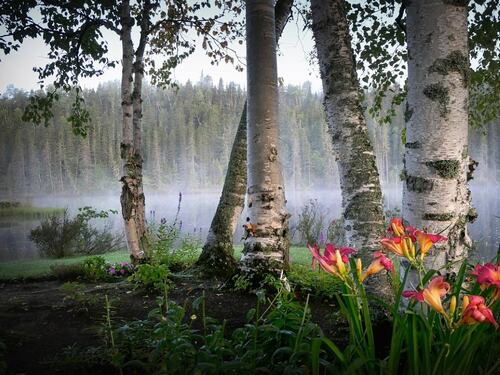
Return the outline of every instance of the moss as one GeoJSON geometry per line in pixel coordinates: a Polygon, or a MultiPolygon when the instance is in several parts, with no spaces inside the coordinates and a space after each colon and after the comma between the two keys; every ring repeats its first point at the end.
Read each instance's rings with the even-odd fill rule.
{"type": "Polygon", "coordinates": [[[414,192],[421,193],[428,192],[433,190],[434,185],[433,181],[423,178],[415,176],[413,176],[405,174],[405,179],[407,187],[408,190],[414,192]]]}
{"type": "MultiPolygon", "coordinates": [[[[375,191],[366,191],[356,194],[349,202],[344,211],[343,215],[346,220],[351,220],[355,223],[369,221],[377,221],[378,218],[383,217],[383,211],[380,203],[382,199],[381,191],[377,190],[375,191]]],[[[363,230],[364,224],[361,226],[354,226],[357,231],[363,230]]]]}
{"type": "Polygon", "coordinates": [[[423,94],[431,100],[439,104],[440,114],[443,118],[449,113],[449,106],[450,102],[449,89],[441,83],[435,83],[427,86],[423,89],[423,94]]]}
{"type": "Polygon", "coordinates": [[[467,221],[472,223],[477,219],[478,215],[477,210],[473,207],[471,207],[468,212],[467,215],[467,221]]]}
{"type": "Polygon", "coordinates": [[[413,108],[410,108],[409,104],[407,101],[406,103],[404,115],[404,118],[406,123],[409,122],[414,112],[413,108]]]}
{"type": "Polygon", "coordinates": [[[453,219],[454,215],[454,213],[450,212],[448,213],[440,213],[442,214],[434,213],[425,213],[422,217],[423,220],[436,221],[449,221],[453,219]]]}
{"type": "Polygon", "coordinates": [[[457,160],[439,160],[435,161],[431,161],[424,163],[429,167],[433,168],[441,178],[448,179],[454,179],[459,176],[460,168],[460,162],[457,160]]]}
{"type": "Polygon", "coordinates": [[[421,143],[418,141],[414,141],[416,142],[407,142],[405,145],[406,148],[411,149],[417,149],[421,147],[421,143]]]}
{"type": "Polygon", "coordinates": [[[446,4],[452,5],[460,7],[467,7],[469,2],[469,0],[443,0],[443,3],[446,4]]]}
{"type": "Polygon", "coordinates": [[[469,181],[473,179],[473,174],[475,170],[479,163],[471,158],[468,165],[467,177],[467,181],[469,181]]]}
{"type": "Polygon", "coordinates": [[[464,86],[466,86],[469,80],[470,76],[470,70],[468,57],[459,50],[453,50],[449,55],[444,58],[440,58],[436,59],[432,65],[428,69],[429,73],[437,73],[444,76],[448,75],[451,72],[459,72],[462,76],[464,86]]]}

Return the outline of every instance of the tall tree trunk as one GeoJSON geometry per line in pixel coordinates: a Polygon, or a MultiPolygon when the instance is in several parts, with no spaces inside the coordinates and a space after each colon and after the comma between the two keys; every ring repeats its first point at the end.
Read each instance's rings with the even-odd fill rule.
{"type": "Polygon", "coordinates": [[[122,29],[121,36],[123,53],[121,90],[123,119],[122,128],[122,141],[120,148],[123,165],[122,189],[121,196],[122,215],[124,220],[127,245],[131,258],[135,262],[139,262],[146,257],[144,235],[145,237],[144,204],[144,195],[142,191],[142,158],[140,154],[140,132],[136,129],[141,124],[134,124],[134,109],[137,109],[137,100],[134,107],[134,101],[132,88],[134,65],[134,52],[131,31],[133,20],[130,14],[130,5],[128,0],[123,0],[121,12],[121,23],[122,29]],[[139,141],[135,138],[139,132],[139,141]]]}
{"type": "Polygon", "coordinates": [[[288,215],[285,205],[285,197],[282,173],[278,150],[279,137],[278,114],[278,98],[274,0],[246,0],[247,74],[247,137],[249,141],[247,146],[247,162],[249,225],[252,229],[246,239],[244,245],[244,254],[240,261],[241,271],[258,280],[265,274],[278,272],[288,267],[289,246],[288,237],[288,215]]]}
{"type": "Polygon", "coordinates": [[[407,11],[408,77],[407,117],[404,173],[405,179],[403,195],[403,217],[414,226],[447,236],[449,241],[437,249],[428,259],[431,267],[440,267],[449,261],[457,261],[465,257],[471,242],[467,232],[467,223],[472,216],[469,190],[467,184],[467,176],[470,160],[468,152],[468,77],[469,68],[467,36],[467,1],[422,0],[408,2],[407,11]]]}
{"type": "MultiPolygon", "coordinates": [[[[203,250],[197,262],[198,266],[205,272],[211,274],[225,276],[231,275],[235,271],[237,264],[233,256],[233,236],[240,216],[243,209],[247,184],[247,172],[246,168],[247,162],[247,103],[245,103],[232,147],[222,193],[216,212],[213,218],[203,250]]],[[[275,6],[275,25],[276,39],[278,40],[282,33],[291,14],[293,0],[278,0],[275,6]]]]}
{"type": "Polygon", "coordinates": [[[346,14],[346,4],[344,0],[311,0],[312,25],[324,91],[324,104],[328,127],[339,170],[345,235],[345,245],[360,249],[363,260],[370,260],[372,252],[379,249],[379,241],[384,228],[382,197],[379,177],[373,148],[369,138],[366,122],[361,105],[361,92],[355,66],[346,14]]]}

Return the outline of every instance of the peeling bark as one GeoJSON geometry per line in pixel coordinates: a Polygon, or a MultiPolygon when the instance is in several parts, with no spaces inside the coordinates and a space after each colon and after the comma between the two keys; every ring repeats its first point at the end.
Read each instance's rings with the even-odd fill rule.
{"type": "Polygon", "coordinates": [[[244,246],[244,253],[240,262],[241,271],[257,280],[266,274],[278,272],[288,267],[288,214],[286,210],[283,180],[277,145],[279,141],[278,112],[278,96],[276,50],[275,9],[273,0],[246,0],[247,54],[247,88],[248,96],[247,131],[248,147],[247,151],[248,201],[250,223],[255,231],[253,235],[247,237],[244,246]]]}
{"type": "Polygon", "coordinates": [[[403,216],[411,225],[447,236],[449,240],[447,244],[436,246],[436,250],[428,256],[428,265],[435,268],[443,267],[447,262],[459,261],[465,257],[471,244],[467,231],[467,221],[473,217],[471,209],[470,192],[467,185],[467,173],[471,162],[467,152],[468,136],[468,86],[469,68],[467,38],[467,8],[454,1],[432,0],[410,1],[407,7],[407,36],[409,60],[408,67],[408,105],[414,110],[406,126],[405,170],[407,175],[403,195],[403,216]],[[409,146],[417,143],[421,146],[417,148],[409,146]]]}
{"type": "MultiPolygon", "coordinates": [[[[237,223],[243,209],[247,184],[247,103],[245,103],[232,147],[222,193],[217,209],[212,221],[208,235],[201,254],[196,265],[206,273],[221,276],[230,276],[236,269],[237,263],[234,258],[233,237],[237,223]]],[[[277,42],[281,35],[291,14],[293,0],[279,0],[275,6],[275,27],[277,42]]]]}
{"type": "Polygon", "coordinates": [[[142,100],[141,95],[144,70],[143,60],[145,45],[147,41],[147,16],[149,12],[149,1],[145,1],[143,12],[143,22],[141,26],[141,34],[138,48],[135,54],[135,63],[133,44],[131,37],[131,31],[133,20],[130,14],[130,5],[128,0],[122,2],[121,19],[122,30],[121,35],[123,53],[122,70],[122,82],[121,86],[123,121],[122,130],[121,157],[123,162],[122,171],[123,175],[121,179],[122,185],[122,190],[120,199],[122,208],[122,215],[124,220],[127,245],[132,261],[136,263],[146,259],[146,244],[145,199],[143,191],[142,176],[141,135],[142,100]]]}
{"type": "Polygon", "coordinates": [[[327,122],[339,170],[345,233],[345,245],[358,248],[365,261],[371,260],[371,252],[378,250],[380,237],[384,229],[384,223],[381,188],[373,148],[368,135],[366,122],[361,105],[361,93],[352,50],[346,11],[345,0],[331,0],[325,1],[311,0],[312,25],[324,91],[324,104],[327,122]]]}

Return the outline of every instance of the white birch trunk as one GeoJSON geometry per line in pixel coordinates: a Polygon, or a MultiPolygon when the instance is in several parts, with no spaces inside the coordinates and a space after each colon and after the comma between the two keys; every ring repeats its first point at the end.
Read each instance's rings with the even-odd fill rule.
{"type": "MultiPolygon", "coordinates": [[[[202,252],[196,264],[207,274],[228,276],[235,272],[237,264],[233,256],[233,236],[244,205],[247,183],[247,104],[245,103],[230,155],[222,193],[216,212],[212,220],[208,235],[202,252]]],[[[281,35],[290,16],[294,0],[278,0],[275,6],[275,27],[277,42],[281,35]]]]}
{"type": "Polygon", "coordinates": [[[286,210],[282,172],[278,152],[279,135],[278,120],[278,97],[274,0],[246,0],[247,54],[247,100],[248,110],[247,117],[248,203],[250,223],[255,227],[255,233],[247,238],[244,245],[244,254],[240,260],[242,272],[258,277],[267,273],[275,273],[288,266],[288,214],[286,210]]]}
{"type": "Polygon", "coordinates": [[[467,36],[467,4],[463,1],[422,0],[408,2],[407,11],[408,73],[408,85],[406,134],[403,203],[403,217],[413,226],[426,229],[433,233],[439,233],[450,238],[446,244],[435,246],[435,251],[428,256],[429,266],[436,268],[442,267],[449,261],[458,261],[464,258],[471,243],[467,230],[467,223],[474,213],[471,209],[470,192],[467,185],[467,176],[470,160],[468,153],[468,80],[469,69],[467,36]]]}
{"type": "Polygon", "coordinates": [[[138,145],[134,140],[135,136],[133,115],[134,107],[132,94],[134,50],[131,35],[131,30],[133,22],[130,13],[130,5],[128,0],[123,0],[121,7],[121,23],[122,29],[121,36],[123,57],[122,62],[122,80],[121,85],[122,107],[122,142],[120,146],[121,156],[123,162],[122,167],[122,171],[123,175],[121,179],[122,185],[121,199],[122,213],[124,221],[127,246],[131,257],[134,262],[139,262],[146,257],[143,247],[143,239],[145,231],[144,212],[144,196],[142,193],[142,209],[141,206],[140,194],[142,191],[142,174],[138,180],[138,168],[142,167],[142,159],[134,147],[138,145]]]}
{"type": "Polygon", "coordinates": [[[357,248],[366,262],[371,260],[371,252],[379,249],[379,241],[384,228],[382,197],[378,171],[375,161],[375,155],[369,137],[366,123],[361,105],[361,93],[354,62],[348,23],[346,16],[346,5],[344,0],[311,0],[312,25],[323,85],[325,110],[328,127],[339,171],[345,234],[345,240],[343,245],[357,248]]]}

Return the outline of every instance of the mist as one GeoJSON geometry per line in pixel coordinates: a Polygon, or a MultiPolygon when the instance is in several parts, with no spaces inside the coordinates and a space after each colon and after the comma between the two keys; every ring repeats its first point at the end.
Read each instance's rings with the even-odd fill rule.
{"type": "MultiPolygon", "coordinates": [[[[0,99],[0,172],[4,177],[0,182],[0,201],[22,202],[37,207],[66,207],[73,216],[79,207],[90,206],[102,210],[114,209],[119,212],[106,220],[96,220],[95,225],[108,225],[110,230],[119,233],[123,232],[120,210],[120,160],[119,156],[120,130],[119,86],[115,83],[108,83],[85,93],[93,120],[87,138],[75,137],[64,119],[70,103],[69,98],[63,98],[57,106],[53,123],[47,129],[23,123],[20,117],[28,98],[25,93],[13,89],[0,99]]],[[[204,76],[196,83],[183,84],[177,92],[146,87],[144,97],[144,180],[148,223],[158,222],[163,218],[171,222],[176,214],[180,192],[182,197],[179,221],[183,233],[192,235],[204,241],[219,199],[232,143],[246,93],[236,84],[220,81],[216,85],[209,76],[204,76]]],[[[311,200],[317,200],[327,222],[340,217],[341,201],[337,171],[323,112],[321,95],[313,93],[309,82],[299,86],[289,86],[280,88],[280,151],[285,179],[287,207],[291,215],[292,242],[298,243],[300,239],[294,229],[303,206],[311,200]]],[[[500,205],[499,201],[500,163],[500,131],[498,121],[479,129],[470,129],[470,155],[479,163],[471,183],[472,199],[479,216],[469,229],[476,246],[471,256],[477,259],[490,260],[496,255],[500,238],[500,205]]],[[[375,149],[383,190],[385,208],[396,215],[401,207],[402,187],[400,177],[404,147],[401,136],[404,125],[403,110],[400,106],[391,124],[381,125],[367,115],[369,131],[375,149]]],[[[0,218],[0,261],[38,257],[38,251],[28,238],[30,231],[39,224],[39,220],[17,220],[0,218]]],[[[242,213],[234,241],[240,244],[246,212],[242,213]]]]}

